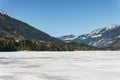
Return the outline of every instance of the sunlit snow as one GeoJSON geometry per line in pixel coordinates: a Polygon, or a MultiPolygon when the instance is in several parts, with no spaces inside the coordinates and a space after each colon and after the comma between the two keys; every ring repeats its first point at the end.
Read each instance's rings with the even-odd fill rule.
{"type": "Polygon", "coordinates": [[[10,15],[9,15],[4,11],[0,9],[0,14],[8,16],[12,18],[10,15]]]}
{"type": "Polygon", "coordinates": [[[114,24],[111,25],[106,27],[106,28],[104,29],[109,30],[120,27],[120,25],[114,24]]]}
{"type": "Polygon", "coordinates": [[[91,36],[92,38],[101,37],[103,35],[101,34],[97,34],[99,35],[95,35],[91,36]]]}
{"type": "Polygon", "coordinates": [[[118,51],[113,52],[109,51],[89,51],[71,52],[31,52],[23,51],[25,52],[20,51],[22,52],[1,52],[0,55],[0,80],[120,80],[120,52],[118,51]]]}

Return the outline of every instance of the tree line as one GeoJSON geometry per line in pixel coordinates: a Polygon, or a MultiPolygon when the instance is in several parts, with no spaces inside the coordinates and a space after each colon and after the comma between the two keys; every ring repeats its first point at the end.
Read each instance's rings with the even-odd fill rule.
{"type": "Polygon", "coordinates": [[[7,38],[4,38],[0,39],[0,51],[22,51],[26,50],[31,51],[71,51],[86,50],[96,50],[96,48],[94,47],[83,44],[71,43],[57,43],[43,42],[32,40],[34,41],[27,40],[23,39],[25,40],[21,39],[7,38]]]}

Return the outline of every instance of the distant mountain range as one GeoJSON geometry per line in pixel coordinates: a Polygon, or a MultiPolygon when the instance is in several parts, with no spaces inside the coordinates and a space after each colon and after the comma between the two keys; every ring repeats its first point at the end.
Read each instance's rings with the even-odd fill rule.
{"type": "MultiPolygon", "coordinates": [[[[24,48],[24,47],[28,49],[28,47],[25,47],[25,41],[27,46],[29,45],[29,49],[34,44],[37,46],[37,50],[41,50],[41,48],[44,47],[42,50],[62,50],[94,50],[99,48],[97,47],[117,47],[118,50],[120,46],[120,25],[114,24],[111,25],[104,28],[98,29],[93,31],[88,34],[84,34],[79,36],[69,35],[58,37],[57,38],[53,37],[46,33],[33,27],[26,23],[16,19],[12,17],[5,12],[1,10],[0,11],[0,38],[1,50],[6,50],[6,48],[10,47],[11,49],[14,45],[16,51],[17,50],[23,50],[24,48]],[[30,45],[27,41],[28,40],[29,40],[31,44],[31,46],[30,45]],[[20,46],[19,49],[16,47],[17,45],[20,46]],[[12,44],[12,46],[9,46],[8,43],[12,44]],[[40,43],[42,42],[46,43],[44,44],[40,43]],[[2,44],[4,43],[2,42],[6,42],[7,43],[2,44]],[[20,43],[21,41],[22,45],[20,43]],[[18,45],[19,43],[21,45],[18,45]],[[3,44],[4,46],[2,46],[3,44]],[[16,41],[17,40],[19,41],[16,41]],[[11,41],[13,42],[10,42],[11,41]],[[64,42],[66,43],[63,43],[64,42]],[[52,44],[49,44],[50,43],[52,44]]],[[[35,46],[33,50],[36,50],[36,48],[35,46]]],[[[7,50],[9,50],[8,48],[7,50]]],[[[111,48],[110,49],[111,51],[111,48]]]]}
{"type": "Polygon", "coordinates": [[[31,40],[35,40],[43,42],[61,42],[61,40],[55,38],[50,36],[50,35],[47,34],[33,27],[28,24],[18,20],[14,18],[13,18],[7,14],[7,13],[2,10],[0,10],[0,38],[6,37],[13,38],[24,39],[31,40]]]}
{"type": "Polygon", "coordinates": [[[70,35],[58,37],[58,39],[61,39],[62,41],[69,42],[84,43],[88,45],[94,46],[97,47],[105,47],[116,46],[120,46],[120,25],[114,24],[110,25],[105,27],[106,28],[97,29],[87,34],[85,34],[78,36],[70,35]]]}
{"type": "Polygon", "coordinates": [[[26,23],[16,19],[12,17],[2,10],[0,10],[0,51],[19,51],[23,50],[38,51],[67,51],[84,50],[96,50],[97,48],[90,46],[89,46],[85,44],[68,43],[65,43],[61,40],[54,37],[52,37],[48,34],[33,27],[26,23]]]}

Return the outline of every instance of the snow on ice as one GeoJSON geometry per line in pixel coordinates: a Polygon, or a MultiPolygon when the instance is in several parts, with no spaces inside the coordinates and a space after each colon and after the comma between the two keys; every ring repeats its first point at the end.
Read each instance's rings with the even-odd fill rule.
{"type": "Polygon", "coordinates": [[[120,80],[120,52],[118,51],[87,51],[69,52],[32,52],[23,51],[19,52],[1,52],[0,55],[0,80],[120,80]]]}

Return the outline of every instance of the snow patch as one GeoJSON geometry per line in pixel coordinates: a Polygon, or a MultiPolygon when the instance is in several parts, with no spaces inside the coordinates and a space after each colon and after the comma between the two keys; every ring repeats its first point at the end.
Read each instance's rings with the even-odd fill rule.
{"type": "Polygon", "coordinates": [[[112,39],[114,40],[108,40],[108,42],[106,43],[111,44],[113,43],[117,40],[112,39]]]}
{"type": "Polygon", "coordinates": [[[120,35],[116,37],[116,38],[120,38],[120,35]]]}
{"type": "Polygon", "coordinates": [[[71,35],[65,35],[67,36],[62,36],[57,38],[60,39],[64,41],[75,40],[73,39],[77,38],[77,36],[71,35]]]}
{"type": "Polygon", "coordinates": [[[95,35],[91,36],[92,38],[101,37],[103,35],[101,34],[97,34],[99,35],[95,35]]]}
{"type": "Polygon", "coordinates": [[[89,37],[94,35],[99,34],[102,29],[97,29],[93,31],[87,36],[89,37]]]}
{"type": "Polygon", "coordinates": [[[73,40],[78,37],[74,37],[72,38],[66,38],[63,40],[73,40]]]}
{"type": "Polygon", "coordinates": [[[88,39],[86,37],[82,37],[82,39],[88,39]]]}

